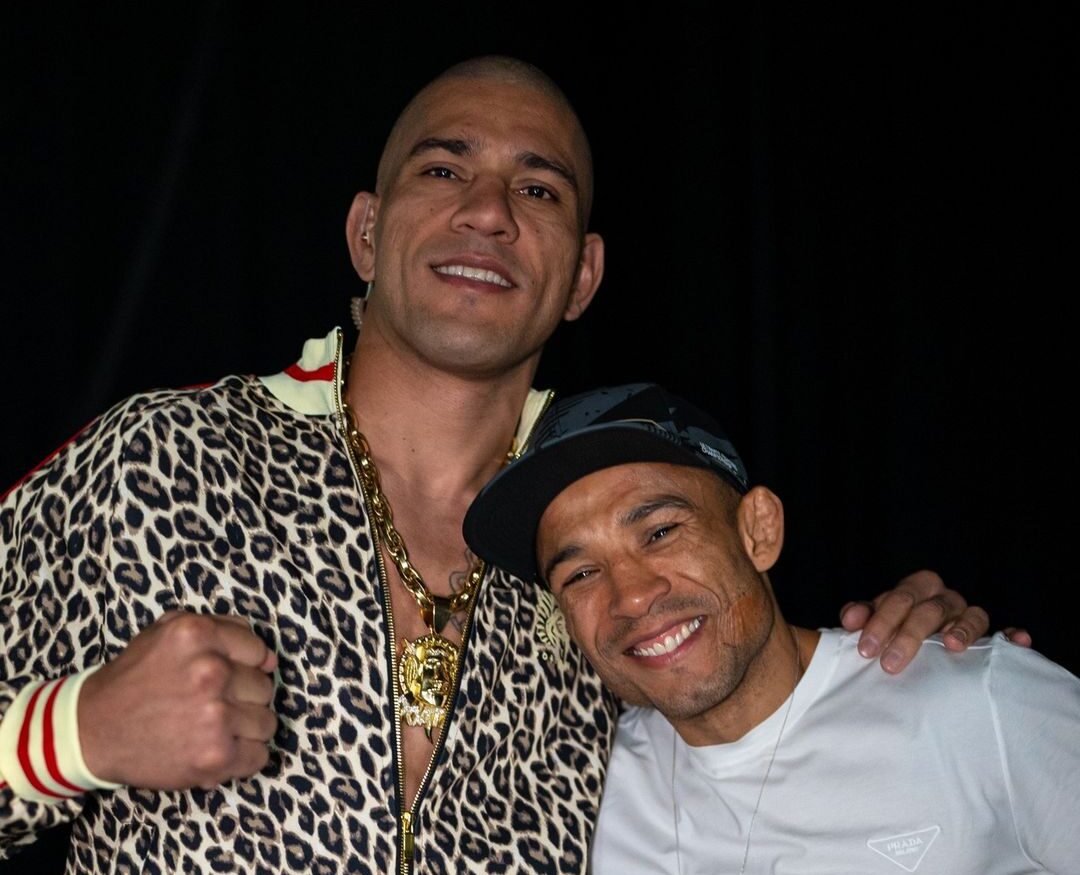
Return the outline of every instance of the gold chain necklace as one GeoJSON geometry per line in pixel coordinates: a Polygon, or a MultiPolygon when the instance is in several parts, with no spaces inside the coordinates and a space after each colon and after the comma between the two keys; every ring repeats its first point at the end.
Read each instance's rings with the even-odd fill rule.
{"type": "Polygon", "coordinates": [[[396,671],[399,694],[399,715],[410,726],[423,726],[430,741],[435,730],[442,726],[448,713],[449,698],[454,688],[460,664],[460,647],[440,633],[453,615],[470,607],[485,572],[485,562],[476,558],[461,589],[449,597],[436,596],[428,590],[421,576],[409,560],[404,540],[394,525],[392,510],[382,490],[379,474],[366,439],[359,430],[355,414],[343,397],[341,403],[347,419],[346,437],[353,451],[361,484],[367,496],[375,525],[389,555],[397,568],[403,585],[418,603],[423,621],[431,632],[410,642],[405,638],[396,671]]]}

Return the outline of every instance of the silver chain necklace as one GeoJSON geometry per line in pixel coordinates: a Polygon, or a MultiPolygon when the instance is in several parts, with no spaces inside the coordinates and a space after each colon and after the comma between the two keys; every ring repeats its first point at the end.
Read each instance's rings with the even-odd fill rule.
{"type": "MultiPolygon", "coordinates": [[[[795,649],[796,664],[794,681],[776,741],[773,747],[751,816],[747,832],[747,838],[742,861],[738,875],[745,875],[751,845],[752,833],[756,818],[771,771],[780,745],[793,704],[795,692],[803,670],[799,645],[794,629],[788,624],[789,629],[795,649]]],[[[673,735],[672,758],[672,799],[675,833],[676,855],[681,873],[681,861],[679,853],[678,820],[675,790],[676,765],[675,760],[679,734],[675,731],[673,735]]]]}

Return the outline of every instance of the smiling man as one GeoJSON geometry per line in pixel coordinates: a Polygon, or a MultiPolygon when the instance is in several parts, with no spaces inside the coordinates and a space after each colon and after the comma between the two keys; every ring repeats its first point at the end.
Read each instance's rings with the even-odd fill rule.
{"type": "MultiPolygon", "coordinates": [[[[461,519],[477,492],[526,442],[551,395],[529,390],[544,343],[560,321],[580,317],[602,280],[603,243],[587,226],[592,195],[592,161],[581,125],[563,94],[541,71],[514,59],[485,57],[453,68],[423,89],[400,114],[379,163],[376,191],[357,194],[345,224],[351,261],[371,292],[350,362],[340,330],[306,344],[299,362],[268,378],[229,377],[202,389],[137,394],[110,411],[6,496],[0,514],[4,554],[0,615],[0,822],[6,843],[28,843],[40,828],[74,819],[69,872],[130,870],[202,872],[583,871],[614,727],[612,702],[577,650],[567,646],[551,596],[473,558],[462,539],[461,519]]],[[[986,626],[985,616],[926,574],[901,583],[867,624],[868,655],[895,654],[901,668],[921,638],[952,617],[959,647],[986,626]]]]}
{"type": "Polygon", "coordinates": [[[901,871],[996,873],[1075,872],[1080,846],[1075,820],[1080,807],[1080,681],[1033,651],[1015,647],[1002,636],[978,642],[961,656],[946,655],[940,639],[928,640],[907,672],[887,680],[869,668],[850,633],[793,628],[784,619],[768,576],[781,551],[785,524],[780,499],[764,486],[751,486],[741,460],[716,423],[694,406],[654,385],[638,384],[579,395],[555,404],[529,451],[483,490],[465,517],[466,539],[477,553],[556,595],[571,635],[608,686],[629,706],[621,717],[594,845],[593,870],[599,874],[784,872],[863,875],[901,871]]]}

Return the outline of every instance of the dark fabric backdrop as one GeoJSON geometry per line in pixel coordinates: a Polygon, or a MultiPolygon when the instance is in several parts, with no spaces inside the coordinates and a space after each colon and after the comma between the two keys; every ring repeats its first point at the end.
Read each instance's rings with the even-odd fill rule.
{"type": "MultiPolygon", "coordinates": [[[[380,148],[396,113],[423,82],[457,59],[504,52],[536,62],[564,85],[591,135],[597,162],[597,199],[592,224],[608,241],[608,269],[601,293],[584,320],[559,330],[544,359],[539,382],[569,392],[602,383],[653,378],[719,413],[757,480],[771,485],[787,503],[788,545],[773,578],[789,616],[806,625],[832,624],[843,601],[878,592],[915,567],[931,567],[992,615],[992,625],[1026,624],[1041,651],[1078,672],[1080,653],[1069,612],[1077,473],[1071,422],[1076,279],[1065,251],[1073,199],[1065,181],[1077,148],[1067,140],[1065,16],[1055,6],[838,12],[796,3],[718,11],[711,5],[665,4],[662,16],[529,4],[509,13],[470,4],[401,12],[198,2],[187,7],[8,5],[0,14],[3,306],[6,406],[0,472],[5,487],[101,410],[136,389],[204,382],[230,372],[272,373],[295,359],[303,339],[347,322],[347,301],[359,288],[344,247],[343,220],[354,191],[371,186],[380,148]]],[[[64,837],[53,835],[43,852],[3,871],[52,871],[64,837]]]]}

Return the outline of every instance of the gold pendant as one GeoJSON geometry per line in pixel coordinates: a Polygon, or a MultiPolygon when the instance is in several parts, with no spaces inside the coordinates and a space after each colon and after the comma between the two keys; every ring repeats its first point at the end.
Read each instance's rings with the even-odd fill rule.
{"type": "Polygon", "coordinates": [[[430,740],[434,730],[442,726],[445,720],[458,669],[459,649],[454,643],[441,635],[435,633],[419,637],[413,642],[405,640],[398,667],[398,681],[401,700],[400,711],[402,719],[410,726],[423,726],[430,740]]]}

